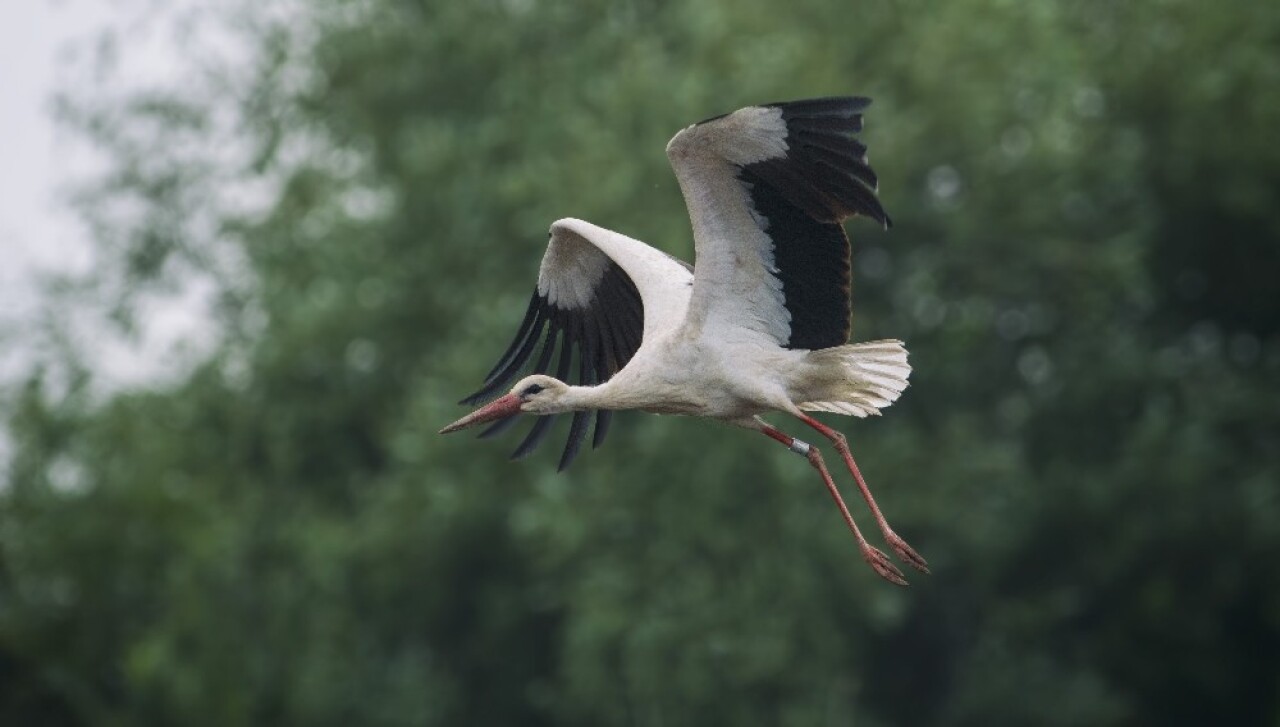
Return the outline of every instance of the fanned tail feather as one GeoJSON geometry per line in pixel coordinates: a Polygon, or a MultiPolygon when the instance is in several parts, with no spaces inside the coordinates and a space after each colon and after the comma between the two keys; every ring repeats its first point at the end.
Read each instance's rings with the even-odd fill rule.
{"type": "Polygon", "coordinates": [[[812,367],[802,394],[803,402],[798,405],[801,410],[824,411],[861,417],[880,414],[880,410],[893,404],[907,387],[911,368],[907,360],[908,353],[900,340],[880,340],[865,343],[846,345],[809,352],[806,361],[812,367]]]}

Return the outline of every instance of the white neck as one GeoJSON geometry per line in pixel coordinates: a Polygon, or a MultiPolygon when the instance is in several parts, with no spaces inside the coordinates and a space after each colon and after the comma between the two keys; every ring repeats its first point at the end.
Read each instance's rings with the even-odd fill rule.
{"type": "Polygon", "coordinates": [[[595,409],[609,409],[616,408],[609,400],[607,383],[593,386],[569,386],[566,392],[560,397],[556,407],[557,411],[568,412],[595,409]]]}
{"type": "Polygon", "coordinates": [[[649,400],[635,397],[630,387],[622,385],[616,378],[595,386],[568,386],[556,401],[547,408],[536,412],[540,414],[553,414],[595,409],[604,410],[616,410],[640,408],[649,405],[649,400]]]}

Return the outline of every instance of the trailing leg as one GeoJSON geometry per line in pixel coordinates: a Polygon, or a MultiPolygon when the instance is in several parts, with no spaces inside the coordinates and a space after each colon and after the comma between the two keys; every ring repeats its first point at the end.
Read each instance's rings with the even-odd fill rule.
{"type": "Polygon", "coordinates": [[[927,563],[917,552],[892,530],[877,504],[870,490],[862,476],[854,460],[844,435],[809,416],[801,414],[799,418],[808,425],[821,433],[834,444],[857,483],[863,497],[872,512],[886,542],[903,562],[925,573],[929,573],[927,563]]]}
{"type": "Polygon", "coordinates": [[[820,451],[815,447],[807,443],[789,436],[761,420],[756,419],[757,429],[770,438],[781,443],[792,451],[805,457],[818,472],[856,540],[863,557],[876,573],[886,580],[899,585],[908,585],[901,571],[893,565],[886,554],[869,544],[858,528],[823,461],[820,451]]]}

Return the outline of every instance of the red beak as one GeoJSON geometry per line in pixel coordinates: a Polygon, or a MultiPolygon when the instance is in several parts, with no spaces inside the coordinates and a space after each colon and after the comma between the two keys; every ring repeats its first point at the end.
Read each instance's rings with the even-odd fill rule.
{"type": "Polygon", "coordinates": [[[439,434],[446,434],[473,426],[509,417],[520,413],[521,400],[517,394],[507,394],[440,430],[439,434]]]}

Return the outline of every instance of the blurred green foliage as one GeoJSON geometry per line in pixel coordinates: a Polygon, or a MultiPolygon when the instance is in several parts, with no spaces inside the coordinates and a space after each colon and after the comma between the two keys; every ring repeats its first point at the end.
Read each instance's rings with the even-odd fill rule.
{"type": "Polygon", "coordinates": [[[126,97],[65,113],[110,155],[113,172],[80,201],[104,248],[98,307],[127,321],[132,295],[219,267],[221,344],[181,381],[94,398],[88,360],[52,362],[9,395],[14,455],[0,499],[0,723],[18,725],[974,724],[1280,724],[1280,293],[1280,93],[1280,5],[1247,0],[1116,3],[1102,0],[833,2],[459,2],[367,0],[300,4],[291,15],[248,3],[229,13],[258,52],[248,72],[166,94],[126,97]],[[752,103],[851,92],[875,97],[864,134],[896,227],[887,234],[855,220],[855,338],[902,337],[913,351],[913,387],[880,421],[839,421],[894,524],[933,564],[904,591],[875,579],[805,463],[740,431],[680,418],[621,416],[607,445],[556,476],[554,450],[514,464],[503,457],[515,444],[437,437],[518,323],[552,219],[580,216],[691,258],[687,218],[661,148],[682,125],[752,103]],[[243,163],[220,176],[218,123],[230,113],[243,163]],[[241,185],[253,205],[214,206],[224,185],[241,185]]]}

